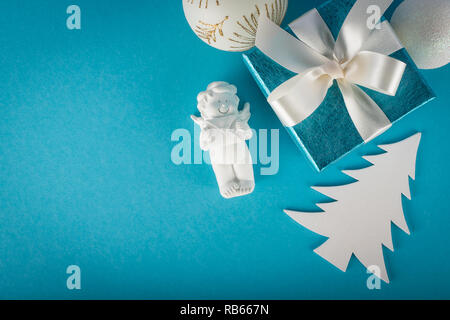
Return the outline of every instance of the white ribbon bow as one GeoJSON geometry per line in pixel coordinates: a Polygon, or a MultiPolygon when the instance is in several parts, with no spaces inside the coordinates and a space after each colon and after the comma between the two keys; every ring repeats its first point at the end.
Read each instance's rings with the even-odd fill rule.
{"type": "Polygon", "coordinates": [[[263,53],[279,64],[298,74],[278,87],[268,96],[268,101],[284,125],[290,127],[294,126],[306,119],[318,108],[325,98],[328,90],[336,79],[348,112],[358,132],[366,142],[379,135],[391,126],[391,122],[380,108],[358,85],[389,95],[395,95],[407,64],[388,56],[403,48],[387,20],[373,28],[368,27],[368,9],[370,5],[378,6],[382,15],[394,0],[358,0],[349,13],[341,29],[337,40],[335,41],[328,27],[316,9],[310,11],[289,25],[298,39],[276,25],[263,15],[259,18],[256,45],[263,53]]]}

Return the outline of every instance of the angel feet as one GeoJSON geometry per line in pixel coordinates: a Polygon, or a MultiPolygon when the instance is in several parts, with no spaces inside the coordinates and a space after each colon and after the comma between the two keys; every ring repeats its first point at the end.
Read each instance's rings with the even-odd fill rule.
{"type": "Polygon", "coordinates": [[[220,192],[223,197],[227,199],[247,195],[253,192],[254,190],[255,185],[254,181],[246,180],[242,181],[234,180],[220,187],[220,192]]]}
{"type": "Polygon", "coordinates": [[[227,199],[228,199],[239,196],[241,195],[240,190],[240,184],[236,181],[232,181],[228,183],[223,185],[224,186],[220,186],[220,192],[223,197],[227,199]]]}
{"type": "Polygon", "coordinates": [[[249,194],[253,192],[254,191],[255,185],[254,181],[249,180],[239,181],[239,195],[241,196],[249,194]]]}

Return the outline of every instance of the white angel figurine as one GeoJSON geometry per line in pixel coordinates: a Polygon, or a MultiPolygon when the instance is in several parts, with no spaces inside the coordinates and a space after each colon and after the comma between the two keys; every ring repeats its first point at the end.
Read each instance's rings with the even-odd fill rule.
{"type": "Polygon", "coordinates": [[[230,198],[245,195],[253,192],[255,186],[253,168],[251,156],[245,141],[252,137],[252,131],[248,125],[248,121],[250,117],[250,104],[246,103],[242,111],[238,111],[239,101],[237,94],[237,88],[233,85],[223,82],[213,82],[208,86],[206,91],[199,94],[197,98],[198,102],[198,109],[201,113],[201,117],[190,116],[201,128],[200,141],[200,146],[202,150],[209,151],[211,162],[219,187],[221,195],[225,198],[230,198]]]}

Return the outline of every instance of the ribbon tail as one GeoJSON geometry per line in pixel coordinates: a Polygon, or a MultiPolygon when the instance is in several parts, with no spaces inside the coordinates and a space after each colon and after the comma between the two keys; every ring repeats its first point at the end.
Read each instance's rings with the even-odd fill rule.
{"type": "Polygon", "coordinates": [[[287,32],[274,23],[263,14],[259,17],[258,24],[258,28],[255,43],[256,47],[273,60],[285,68],[298,74],[303,72],[308,69],[321,65],[329,61],[328,59],[317,52],[304,43],[287,32]]]}
{"type": "Polygon", "coordinates": [[[391,122],[377,104],[360,88],[344,80],[338,80],[338,84],[341,91],[349,114],[358,132],[364,141],[368,142],[376,137],[391,127],[391,122]]]}

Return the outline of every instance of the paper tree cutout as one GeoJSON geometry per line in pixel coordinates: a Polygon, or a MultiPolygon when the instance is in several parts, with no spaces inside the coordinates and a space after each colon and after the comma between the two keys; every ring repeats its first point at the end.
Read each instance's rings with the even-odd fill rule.
{"type": "Polygon", "coordinates": [[[403,214],[401,193],[410,199],[409,180],[408,176],[415,180],[415,168],[417,151],[422,134],[418,133],[408,138],[395,144],[378,146],[388,152],[378,155],[362,157],[374,165],[363,169],[342,171],[342,172],[359,181],[345,185],[329,187],[313,187],[313,189],[337,201],[328,203],[316,204],[325,212],[317,213],[284,210],[296,222],[313,231],[330,239],[314,250],[319,255],[340,269],[345,272],[353,253],[365,267],[376,266],[380,272],[379,277],[386,282],[389,283],[383,255],[382,244],[394,252],[391,233],[391,221],[409,235],[409,230],[403,214]]]}

